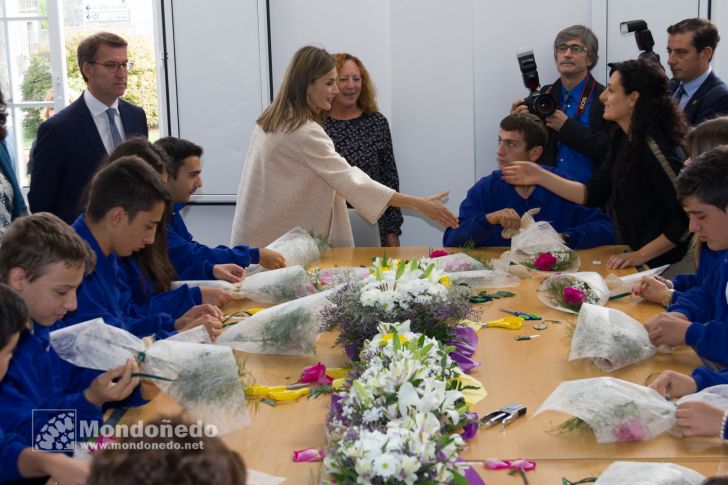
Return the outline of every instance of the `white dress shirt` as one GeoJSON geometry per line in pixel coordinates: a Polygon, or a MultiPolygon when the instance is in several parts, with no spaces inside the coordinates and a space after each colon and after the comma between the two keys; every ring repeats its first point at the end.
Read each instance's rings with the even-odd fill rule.
{"type": "Polygon", "coordinates": [[[87,89],[83,94],[85,102],[91,114],[107,153],[113,152],[113,143],[108,116],[106,113],[107,109],[112,108],[115,110],[114,120],[122,140],[126,139],[125,133],[118,109],[118,99],[110,106],[106,105],[93,96],[87,89]]]}

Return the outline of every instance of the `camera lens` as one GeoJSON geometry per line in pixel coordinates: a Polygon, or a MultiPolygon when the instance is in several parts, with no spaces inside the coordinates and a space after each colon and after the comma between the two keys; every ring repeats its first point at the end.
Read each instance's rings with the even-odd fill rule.
{"type": "Polygon", "coordinates": [[[543,94],[535,97],[533,104],[533,109],[538,116],[545,117],[550,115],[554,113],[557,107],[555,99],[551,96],[543,94]]]}

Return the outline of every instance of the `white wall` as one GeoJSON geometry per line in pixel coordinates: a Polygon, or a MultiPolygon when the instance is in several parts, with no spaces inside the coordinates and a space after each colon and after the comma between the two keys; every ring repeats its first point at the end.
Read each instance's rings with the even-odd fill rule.
{"type": "MultiPolygon", "coordinates": [[[[529,0],[490,1],[474,0],[343,0],[334,4],[321,0],[270,0],[273,85],[277,89],[288,61],[296,50],[306,44],[320,45],[331,52],[348,51],[360,57],[367,66],[378,89],[379,107],[390,121],[402,192],[426,196],[450,189],[449,207],[456,212],[467,190],[481,177],[494,170],[498,122],[508,113],[511,101],[526,94],[514,54],[526,47],[534,49],[542,85],[557,78],[552,51],[553,36],[562,28],[579,22],[591,27],[600,40],[600,61],[593,73],[600,82],[606,81],[607,63],[637,56],[634,35],[622,36],[619,32],[619,21],[645,18],[656,41],[655,49],[665,61],[666,26],[683,18],[707,15],[707,0],[552,0],[546,4],[529,0]]],[[[204,243],[228,243],[233,211],[214,206],[192,207],[187,216],[192,230],[204,243]]],[[[442,229],[417,216],[406,214],[402,240],[403,245],[440,246],[442,229]]],[[[235,160],[211,160],[212,150],[208,145],[204,177],[209,182],[213,176],[223,178],[225,188],[237,185],[241,153],[235,153],[235,160]],[[234,167],[226,172],[209,174],[220,167],[234,167]]],[[[247,143],[249,131],[240,126],[213,126],[205,115],[209,105],[199,113],[198,127],[230,137],[233,132],[247,143]]],[[[728,7],[724,0],[712,2],[716,22],[728,39],[728,7]]],[[[713,65],[720,76],[722,66],[728,66],[728,45],[719,48],[713,65]]],[[[257,44],[235,42],[230,46],[235,56],[250,55],[257,44]]],[[[214,82],[215,90],[230,90],[223,77],[214,82]]],[[[193,38],[197,49],[204,50],[203,36],[193,38]]],[[[206,81],[200,74],[197,84],[185,89],[196,90],[206,81]]],[[[210,39],[220,48],[217,34],[210,39]]],[[[226,0],[234,5],[242,0],[226,0]]],[[[244,120],[251,128],[254,120],[244,120]]],[[[223,109],[234,109],[234,102],[223,109]]],[[[259,4],[263,0],[245,0],[259,4]]]]}

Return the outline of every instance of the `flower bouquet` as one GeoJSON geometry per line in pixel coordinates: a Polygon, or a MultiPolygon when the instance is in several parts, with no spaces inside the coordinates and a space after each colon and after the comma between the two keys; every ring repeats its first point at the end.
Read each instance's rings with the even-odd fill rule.
{"type": "Polygon", "coordinates": [[[309,274],[302,266],[297,265],[255,274],[244,279],[239,286],[245,297],[258,302],[272,304],[277,304],[293,300],[316,293],[316,288],[312,282],[309,274]]]}
{"type": "Polygon", "coordinates": [[[365,341],[376,336],[379,323],[383,321],[410,321],[412,330],[445,343],[455,336],[453,330],[464,319],[473,314],[472,305],[469,301],[472,291],[468,287],[451,284],[450,279],[432,263],[426,265],[419,260],[405,261],[376,258],[370,267],[370,275],[363,280],[348,283],[339,291],[330,295],[331,304],[325,307],[322,312],[325,329],[340,328],[340,334],[336,342],[344,346],[347,354],[351,359],[356,359],[365,341]]]}
{"type": "Polygon", "coordinates": [[[609,372],[652,357],[656,352],[655,346],[651,344],[647,331],[642,324],[620,311],[586,303],[580,309],[572,339],[569,360],[585,358],[592,358],[595,365],[603,371],[609,372]]]}
{"type": "Polygon", "coordinates": [[[671,463],[657,462],[637,462],[615,461],[599,476],[594,485],[622,485],[629,483],[648,485],[699,485],[703,483],[705,477],[691,469],[671,463]]]}
{"type": "Polygon", "coordinates": [[[434,263],[437,268],[445,272],[461,272],[490,269],[480,261],[465,253],[454,253],[436,257],[432,257],[427,261],[434,263]]]}
{"type": "MultiPolygon", "coordinates": [[[[319,259],[324,252],[330,247],[326,241],[313,235],[300,227],[294,227],[266,247],[281,254],[285,257],[287,267],[298,265],[305,266],[310,263],[319,259]]],[[[258,264],[252,264],[247,269],[248,275],[267,270],[258,264]]]]}
{"type": "Polygon", "coordinates": [[[609,291],[602,277],[597,272],[578,272],[574,273],[553,275],[543,281],[538,290],[538,296],[540,301],[552,308],[571,313],[578,313],[584,303],[603,306],[609,301],[609,291]]]}
{"type": "MultiPolygon", "coordinates": [[[[593,378],[562,382],[538,409],[533,417],[545,411],[557,411],[576,416],[581,424],[586,424],[594,433],[598,443],[605,443],[648,440],[670,429],[675,421],[675,404],[666,400],[653,389],[610,377],[593,378]]],[[[560,427],[561,432],[577,427],[571,420],[560,427]]]]}
{"type": "Polygon", "coordinates": [[[339,288],[333,288],[323,292],[314,294],[278,305],[259,312],[245,320],[243,324],[234,325],[220,335],[216,341],[217,345],[225,345],[244,352],[289,355],[314,355],[321,322],[320,311],[327,303],[327,299],[339,288]]]}
{"type": "Polygon", "coordinates": [[[98,318],[51,332],[50,343],[61,358],[77,366],[105,371],[124,365],[129,357],[136,358],[141,370],[139,377],[150,379],[191,414],[206,423],[217,426],[220,433],[226,433],[251,422],[246,409],[243,388],[239,378],[237,365],[231,349],[217,346],[165,340],[157,341],[146,349],[142,340],[123,330],[106,324],[102,319],[98,318]]]}
{"type": "Polygon", "coordinates": [[[378,334],[365,344],[349,388],[333,395],[327,425],[329,444],[324,462],[327,474],[337,483],[465,483],[456,461],[464,443],[460,433],[472,436],[477,429],[477,418],[470,414],[456,379],[458,374],[457,365],[448,356],[450,349],[438,341],[410,331],[408,323],[380,324],[378,334]]]}
{"type": "Polygon", "coordinates": [[[524,225],[523,221],[518,233],[513,236],[511,243],[510,257],[513,262],[520,264],[529,268],[545,272],[570,272],[577,271],[580,265],[580,259],[577,253],[568,247],[564,242],[562,238],[547,221],[539,221],[524,225]]]}
{"type": "Polygon", "coordinates": [[[362,280],[369,275],[369,269],[365,267],[343,267],[325,268],[311,267],[308,271],[310,277],[315,287],[319,290],[326,289],[346,283],[350,281],[362,280]]]}

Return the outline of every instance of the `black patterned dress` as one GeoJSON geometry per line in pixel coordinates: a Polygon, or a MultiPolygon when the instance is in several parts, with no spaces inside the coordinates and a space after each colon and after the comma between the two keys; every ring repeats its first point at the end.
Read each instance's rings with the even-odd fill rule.
{"type": "MultiPolygon", "coordinates": [[[[350,165],[358,167],[374,180],[399,192],[399,179],[394,157],[391,136],[387,119],[379,112],[364,113],[360,116],[350,120],[338,120],[328,117],[324,126],[326,132],[332,140],[338,153],[348,161],[350,165]]],[[[383,245],[385,241],[385,236],[391,232],[401,236],[401,226],[403,222],[403,218],[400,208],[388,207],[379,220],[380,237],[383,245]]]]}

